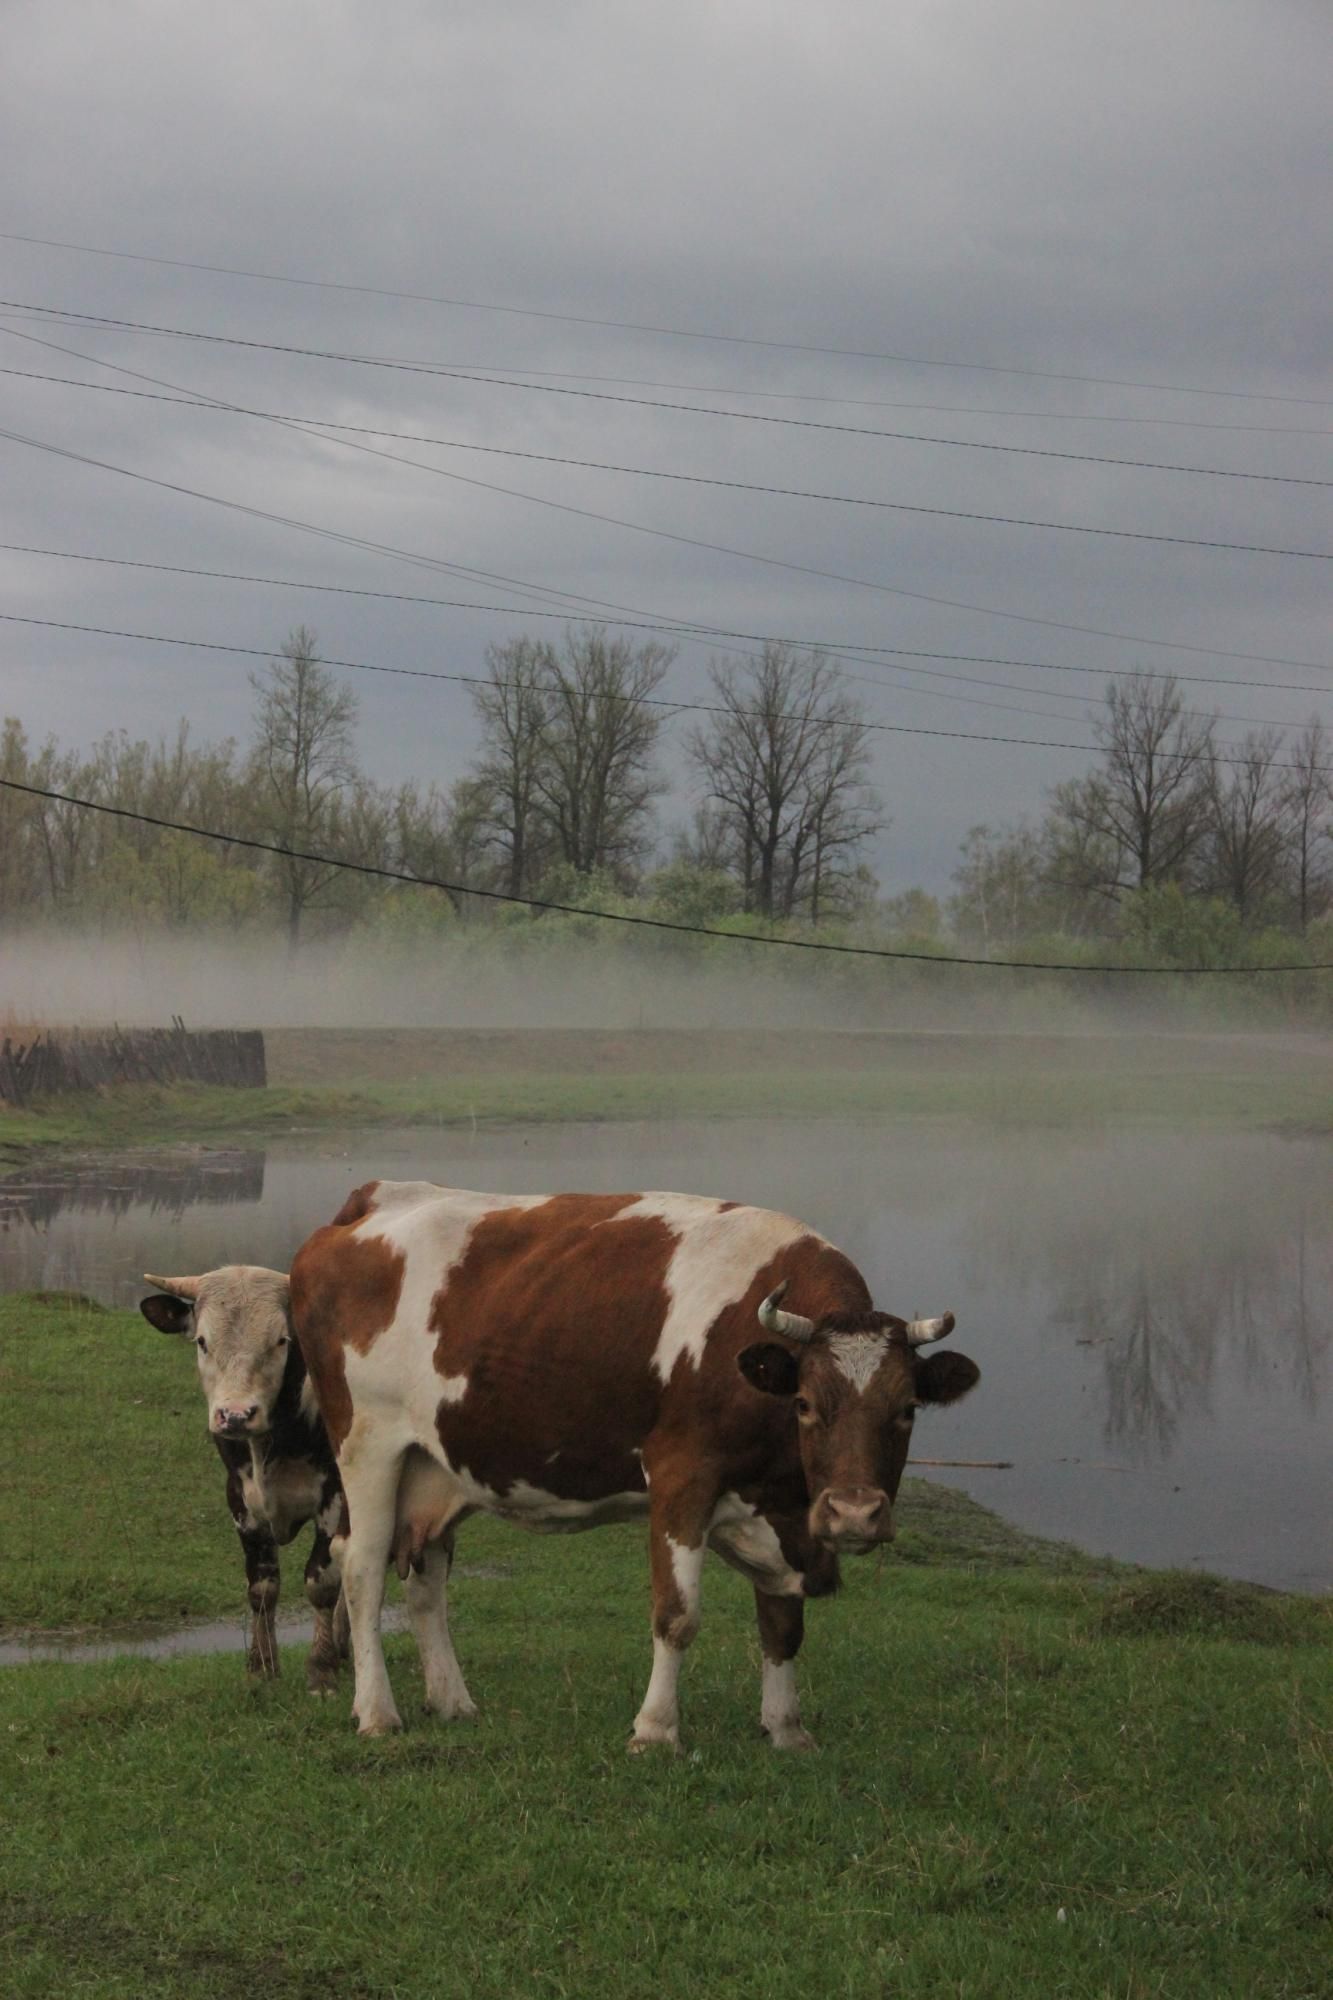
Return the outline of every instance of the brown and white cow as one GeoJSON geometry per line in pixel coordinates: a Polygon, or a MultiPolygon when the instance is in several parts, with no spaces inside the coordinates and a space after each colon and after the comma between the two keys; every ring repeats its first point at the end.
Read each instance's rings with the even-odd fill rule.
{"type": "Polygon", "coordinates": [[[306,1672],[311,1691],[332,1693],[345,1640],[345,1616],[340,1611],[340,1575],[329,1545],[340,1524],[341,1492],[333,1451],[313,1397],[303,1357],[291,1333],[287,1275],[254,1266],[227,1266],[195,1277],[145,1277],[160,1290],[140,1303],[143,1316],[160,1331],[192,1340],[209,1411],[209,1432],[227,1471],[226,1498],[243,1550],[252,1623],[246,1664],[249,1672],[273,1677],[279,1671],[275,1621],[280,1582],[278,1550],[313,1520],[316,1534],[305,1571],[305,1589],[316,1619],[306,1672]]]}
{"type": "Polygon", "coordinates": [[[342,1558],[356,1675],[355,1713],[363,1735],[399,1728],[378,1629],[387,1560],[404,1572],[429,1705],[449,1717],[474,1712],[448,1633],[446,1590],[456,1525],[478,1509],[540,1529],[571,1530],[646,1512],[650,1522],[653,1670],[629,1747],[677,1743],[679,1662],[698,1629],[702,1562],[709,1547],[753,1582],[763,1658],[761,1724],[777,1748],[806,1748],[792,1666],[802,1639],[804,1600],[836,1588],[838,1552],[862,1552],[892,1537],[892,1509],[919,1406],[955,1401],[980,1377],[965,1355],[917,1351],[952,1330],[952,1317],[912,1322],[874,1311],[865,1281],[842,1253],[797,1220],[761,1209],[674,1193],[504,1197],[413,1183],[370,1182],[298,1251],[291,1271],[291,1315],[337,1456],[351,1520],[342,1558]]]}

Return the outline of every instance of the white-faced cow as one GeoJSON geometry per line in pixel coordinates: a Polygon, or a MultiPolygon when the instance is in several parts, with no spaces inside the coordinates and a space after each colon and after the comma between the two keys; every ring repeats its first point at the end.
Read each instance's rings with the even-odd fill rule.
{"type": "Polygon", "coordinates": [[[280,1581],[278,1551],[312,1520],[317,1530],[305,1572],[305,1589],[315,1615],[314,1634],[307,1662],[307,1681],[313,1692],[332,1692],[345,1639],[338,1568],[329,1545],[341,1517],[341,1492],[333,1451],[313,1397],[301,1351],[291,1332],[287,1275],[253,1266],[228,1266],[196,1277],[145,1277],[160,1290],[140,1303],[143,1315],[157,1330],[193,1340],[209,1413],[209,1432],[227,1471],[226,1498],[243,1550],[252,1623],[246,1666],[251,1673],[271,1676],[279,1673],[275,1620],[280,1581]]]}
{"type": "Polygon", "coordinates": [[[568,1530],[646,1512],[650,1526],[653,1670],[629,1747],[677,1743],[679,1662],[698,1629],[702,1560],[709,1547],[753,1582],[763,1658],[761,1724],[777,1748],[806,1748],[792,1666],[802,1638],[804,1600],[836,1588],[838,1552],[864,1552],[893,1536],[892,1511],[918,1407],[955,1401],[977,1382],[979,1369],[959,1352],[919,1353],[953,1328],[952,1316],[913,1322],[874,1311],[866,1283],[846,1256],[796,1220],[749,1206],[670,1193],[508,1198],[413,1183],[370,1182],[298,1251],[291,1271],[291,1315],[337,1456],[351,1521],[342,1557],[356,1676],[355,1713],[363,1735],[399,1728],[378,1629],[387,1560],[404,1572],[429,1705],[449,1717],[473,1712],[448,1632],[446,1589],[456,1524],[478,1509],[538,1528],[568,1530]]]}

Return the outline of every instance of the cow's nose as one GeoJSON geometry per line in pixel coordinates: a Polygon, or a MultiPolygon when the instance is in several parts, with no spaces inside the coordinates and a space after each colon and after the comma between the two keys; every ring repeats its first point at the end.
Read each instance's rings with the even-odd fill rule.
{"type": "Polygon", "coordinates": [[[887,1495],[879,1488],[856,1488],[826,1495],[824,1510],[828,1533],[834,1538],[850,1541],[871,1541],[884,1539],[889,1522],[889,1504],[887,1495]]]}
{"type": "Polygon", "coordinates": [[[219,1409],[215,1420],[216,1428],[221,1432],[239,1432],[245,1430],[258,1410],[257,1402],[247,1406],[219,1409]]]}

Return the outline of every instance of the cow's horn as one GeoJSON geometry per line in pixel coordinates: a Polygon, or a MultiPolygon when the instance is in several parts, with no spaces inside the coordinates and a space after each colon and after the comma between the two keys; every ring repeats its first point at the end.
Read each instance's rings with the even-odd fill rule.
{"type": "Polygon", "coordinates": [[[814,1335],[815,1322],[809,1318],[780,1310],[779,1303],[788,1289],[789,1280],[784,1280],[758,1307],[758,1321],[767,1331],[784,1335],[797,1341],[808,1342],[814,1335]]]}
{"type": "Polygon", "coordinates": [[[905,1336],[908,1344],[914,1347],[931,1343],[945,1337],[955,1328],[955,1318],[951,1312],[938,1317],[912,1320],[906,1323],[905,1336]]]}
{"type": "Polygon", "coordinates": [[[197,1298],[201,1280],[199,1276],[183,1277],[164,1277],[149,1273],[143,1273],[145,1281],[162,1291],[180,1299],[192,1301],[197,1298]]]}

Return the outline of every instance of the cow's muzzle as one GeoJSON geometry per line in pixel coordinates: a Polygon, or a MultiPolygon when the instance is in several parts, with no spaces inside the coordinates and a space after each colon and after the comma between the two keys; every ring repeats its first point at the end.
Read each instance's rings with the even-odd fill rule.
{"type": "Polygon", "coordinates": [[[257,1421],[259,1414],[259,1404],[252,1404],[244,1407],[226,1407],[217,1409],[213,1414],[212,1428],[215,1435],[225,1437],[251,1436],[265,1427],[257,1421]]]}
{"type": "Polygon", "coordinates": [[[811,1508],[810,1531],[826,1545],[848,1553],[861,1553],[892,1539],[894,1532],[890,1499],[881,1488],[860,1487],[836,1490],[824,1489],[811,1508]]]}

